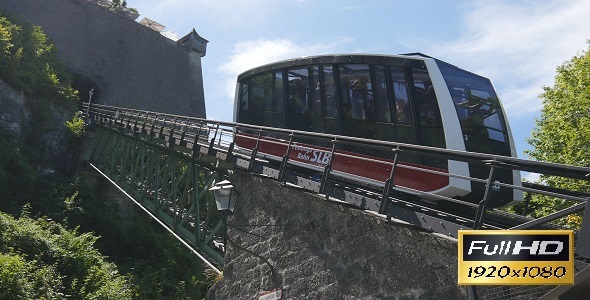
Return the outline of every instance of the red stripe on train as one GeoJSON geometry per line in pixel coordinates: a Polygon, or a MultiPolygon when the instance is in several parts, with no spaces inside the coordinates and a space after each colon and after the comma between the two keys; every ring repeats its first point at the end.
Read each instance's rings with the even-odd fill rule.
{"type": "MultiPolygon", "coordinates": [[[[377,181],[384,182],[388,179],[391,171],[392,160],[349,152],[341,151],[335,151],[332,163],[332,170],[377,181]],[[362,158],[370,159],[374,161],[366,160],[362,158]]],[[[411,166],[446,173],[446,170],[422,165],[413,164],[405,162],[400,162],[396,169],[394,180],[394,185],[429,192],[434,191],[445,187],[449,185],[449,177],[442,175],[434,174],[423,171],[409,169],[403,166],[411,166]]],[[[331,156],[330,149],[305,144],[293,143],[289,156],[289,160],[317,166],[323,167],[329,163],[331,156]]],[[[287,151],[288,141],[266,137],[261,137],[258,147],[258,152],[271,155],[278,157],[283,157],[287,151]]],[[[242,133],[238,133],[235,138],[235,145],[247,149],[255,149],[257,136],[242,133]]]]}

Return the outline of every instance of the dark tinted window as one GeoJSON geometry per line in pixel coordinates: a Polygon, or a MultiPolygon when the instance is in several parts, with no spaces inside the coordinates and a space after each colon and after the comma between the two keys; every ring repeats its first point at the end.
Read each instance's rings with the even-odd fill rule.
{"type": "Polygon", "coordinates": [[[502,142],[507,142],[506,128],[499,101],[489,80],[474,74],[459,69],[443,63],[439,63],[440,68],[450,92],[464,133],[467,137],[472,136],[489,139],[502,142]]]}
{"type": "Polygon", "coordinates": [[[285,108],[283,92],[284,92],[283,87],[283,79],[282,70],[277,70],[275,73],[274,89],[275,105],[275,111],[282,112],[283,112],[285,108]]]}
{"type": "Polygon", "coordinates": [[[312,66],[309,66],[308,70],[309,74],[310,99],[311,103],[311,114],[317,116],[321,116],[322,112],[321,91],[319,77],[319,68],[316,64],[312,66]]]}
{"type": "Polygon", "coordinates": [[[273,111],[272,102],[272,73],[264,73],[250,78],[244,83],[242,85],[242,106],[244,110],[267,111],[273,111]]]}
{"type": "Polygon", "coordinates": [[[403,68],[399,67],[390,67],[391,79],[391,88],[394,99],[395,107],[395,112],[394,114],[395,122],[401,124],[413,124],[412,111],[412,106],[409,102],[407,82],[405,76],[403,68]]]}
{"type": "Polygon", "coordinates": [[[432,82],[427,71],[414,69],[413,74],[415,103],[419,125],[423,127],[442,127],[442,122],[440,117],[440,113],[432,82]]]}
{"type": "Polygon", "coordinates": [[[325,115],[329,117],[338,117],[338,103],[336,98],[335,75],[332,66],[323,66],[323,84],[325,99],[325,115]]]}
{"type": "MultiPolygon", "coordinates": [[[[413,103],[414,105],[417,119],[418,135],[418,143],[423,145],[444,148],[446,147],[445,134],[443,129],[441,117],[438,103],[432,82],[427,71],[419,69],[412,69],[412,75],[413,83],[412,87],[414,99],[413,103]]],[[[447,160],[431,157],[422,157],[421,160],[423,164],[441,168],[447,168],[447,160]]]]}
{"type": "Polygon", "coordinates": [[[289,69],[287,73],[288,73],[288,100],[289,112],[292,114],[297,114],[301,115],[310,113],[310,101],[311,103],[310,86],[308,69],[306,66],[305,68],[289,69]]]}
{"type": "Polygon", "coordinates": [[[343,117],[361,120],[368,119],[374,110],[372,103],[372,93],[370,90],[370,73],[369,66],[365,64],[348,64],[339,66],[342,109],[343,117]]]}
{"type": "Polygon", "coordinates": [[[385,74],[385,70],[384,66],[376,65],[372,67],[372,75],[373,73],[372,88],[375,105],[375,118],[377,122],[384,122],[391,123],[391,113],[390,104],[387,93],[387,82],[385,74]]]}

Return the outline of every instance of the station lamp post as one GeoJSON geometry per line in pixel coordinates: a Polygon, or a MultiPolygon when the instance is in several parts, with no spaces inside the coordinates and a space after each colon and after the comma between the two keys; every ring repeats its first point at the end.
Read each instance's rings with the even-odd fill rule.
{"type": "Polygon", "coordinates": [[[217,209],[222,215],[222,228],[223,238],[224,252],[226,248],[227,238],[227,215],[232,214],[234,211],[236,202],[239,195],[229,180],[223,180],[223,181],[216,183],[209,191],[213,192],[216,203],[217,209]]]}

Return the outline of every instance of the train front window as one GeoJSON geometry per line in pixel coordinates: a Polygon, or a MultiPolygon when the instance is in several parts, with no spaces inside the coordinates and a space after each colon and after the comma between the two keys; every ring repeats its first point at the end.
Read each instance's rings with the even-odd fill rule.
{"type": "Polygon", "coordinates": [[[240,109],[239,113],[241,122],[257,125],[268,126],[276,126],[273,114],[273,82],[274,78],[273,73],[267,72],[250,77],[242,81],[240,85],[240,109]]]}
{"type": "Polygon", "coordinates": [[[272,111],[272,73],[263,73],[250,79],[245,83],[242,84],[242,105],[245,110],[266,111],[272,111]]]}
{"type": "Polygon", "coordinates": [[[503,116],[499,101],[489,80],[474,74],[459,69],[443,63],[439,63],[441,71],[446,82],[452,97],[462,129],[466,139],[470,137],[481,138],[503,142],[507,142],[507,133],[503,116]]]}

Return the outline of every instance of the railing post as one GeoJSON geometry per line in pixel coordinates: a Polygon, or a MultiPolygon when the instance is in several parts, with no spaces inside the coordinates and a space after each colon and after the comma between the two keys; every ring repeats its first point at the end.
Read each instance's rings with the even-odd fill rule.
{"type": "Polygon", "coordinates": [[[491,166],[489,176],[487,180],[486,187],[483,199],[479,204],[473,227],[474,230],[480,229],[482,225],[489,200],[491,197],[491,193],[492,187],[494,183],[496,171],[495,161],[485,163],[491,166]]]}
{"type": "MultiPolygon", "coordinates": [[[[491,197],[491,193],[492,187],[494,183],[495,177],[496,172],[495,161],[490,161],[485,163],[491,166],[489,175],[487,180],[486,187],[483,199],[479,204],[473,227],[474,230],[480,229],[483,223],[488,202],[491,197]]],[[[469,286],[470,296],[470,300],[480,300],[477,291],[476,286],[472,285],[473,286],[469,286]]]]}
{"type": "Polygon", "coordinates": [[[286,167],[289,157],[293,141],[293,138],[294,134],[292,133],[290,134],[289,135],[289,142],[286,153],[285,154],[282,159],[279,172],[278,179],[280,181],[284,180],[283,179],[286,167]]]}
{"type": "MultiPolygon", "coordinates": [[[[324,168],[324,171],[321,178],[320,185],[319,194],[325,194],[325,189],[326,191],[328,179],[331,171],[331,168],[334,157],[335,149],[338,142],[336,138],[330,142],[332,142],[331,154],[330,159],[328,163],[324,168]]],[[[328,196],[326,194],[326,200],[328,196]]]]}
{"type": "Polygon", "coordinates": [[[114,125],[116,125],[119,131],[122,131],[123,127],[123,121],[121,117],[121,113],[118,108],[115,114],[114,125]]]}
{"type": "Polygon", "coordinates": [[[232,136],[232,140],[229,145],[227,152],[226,159],[226,161],[232,161],[233,152],[235,145],[235,141],[238,128],[237,125],[233,130],[232,136]]]}
{"type": "MultiPolygon", "coordinates": [[[[182,130],[179,143],[180,147],[181,145],[182,147],[184,143],[185,145],[187,144],[182,142],[184,142],[184,139],[187,131],[188,125],[188,121],[185,121],[184,129],[182,130]]],[[[182,125],[181,123],[181,127],[182,129],[182,125]]]]}
{"type": "Polygon", "coordinates": [[[258,133],[256,143],[254,148],[252,151],[248,168],[248,171],[252,171],[257,154],[260,142],[261,132],[263,131],[259,130],[258,129],[258,133]]]}
{"type": "Polygon", "coordinates": [[[211,156],[213,155],[213,149],[219,128],[220,124],[218,123],[217,123],[214,135],[210,142],[208,151],[208,155],[211,156]]]}
{"type": "Polygon", "coordinates": [[[175,145],[174,131],[175,131],[177,119],[175,118],[172,124],[172,127],[171,127],[168,139],[168,148],[170,148],[172,149],[175,145]]]}
{"type": "Polygon", "coordinates": [[[139,119],[139,117],[140,113],[138,112],[135,117],[135,120],[133,128],[133,136],[136,136],[138,132],[137,131],[137,127],[139,119]]]}
{"type": "Polygon", "coordinates": [[[127,122],[124,129],[128,129],[130,128],[131,116],[132,116],[131,112],[126,113],[128,112],[125,113],[125,114],[127,117],[127,122]]]}
{"type": "Polygon", "coordinates": [[[163,123],[160,127],[160,128],[157,138],[159,139],[163,139],[162,137],[164,128],[165,126],[166,120],[166,116],[164,116],[162,123],[163,123]]]}
{"type": "Polygon", "coordinates": [[[203,126],[203,121],[200,121],[198,131],[197,129],[197,134],[196,134],[194,139],[192,148],[192,152],[191,156],[193,159],[196,158],[198,153],[200,153],[200,148],[202,147],[198,144],[201,134],[201,133],[203,126]]]}
{"type": "Polygon", "coordinates": [[[397,166],[399,153],[400,151],[399,146],[396,148],[392,149],[394,152],[394,158],[389,178],[386,180],[379,208],[379,214],[384,214],[386,211],[387,204],[389,197],[391,191],[395,185],[394,184],[394,180],[395,170],[397,166]]]}
{"type": "Polygon", "coordinates": [[[154,133],[154,129],[158,120],[158,115],[155,115],[154,120],[153,118],[153,122],[150,128],[149,135],[150,136],[149,141],[151,142],[154,136],[153,137],[154,133]]]}
{"type": "Polygon", "coordinates": [[[142,125],[140,132],[141,134],[145,134],[145,129],[147,122],[148,118],[148,114],[145,114],[145,117],[143,122],[142,125]]]}

